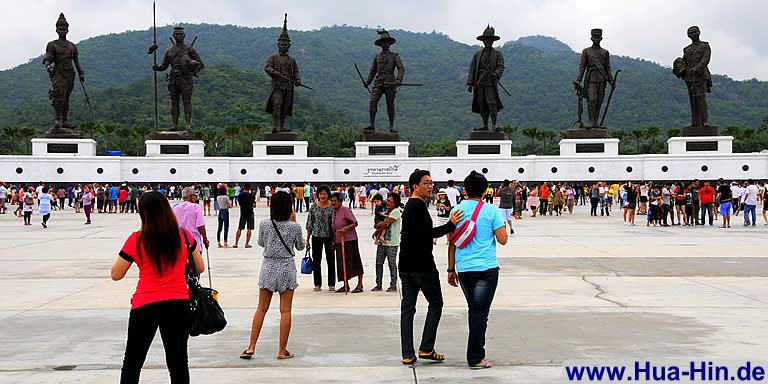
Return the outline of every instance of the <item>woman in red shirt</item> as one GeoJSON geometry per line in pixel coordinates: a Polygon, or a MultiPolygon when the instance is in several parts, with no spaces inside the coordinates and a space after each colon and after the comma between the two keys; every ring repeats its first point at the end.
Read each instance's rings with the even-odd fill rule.
{"type": "Polygon", "coordinates": [[[188,230],[180,228],[166,198],[156,191],[143,194],[138,204],[138,211],[142,222],[140,230],[130,234],[111,269],[112,280],[121,280],[134,262],[139,269],[139,277],[136,290],[131,300],[127,342],[121,375],[121,383],[138,383],[141,369],[154,336],[159,327],[166,356],[166,360],[172,383],[189,383],[187,348],[189,317],[189,292],[186,282],[186,269],[188,254],[185,238],[190,242],[196,271],[202,272],[205,266],[194,239],[188,230]]]}
{"type": "Polygon", "coordinates": [[[122,186],[119,191],[118,194],[118,200],[120,209],[120,213],[127,213],[127,198],[129,194],[128,188],[126,186],[122,186]]]}

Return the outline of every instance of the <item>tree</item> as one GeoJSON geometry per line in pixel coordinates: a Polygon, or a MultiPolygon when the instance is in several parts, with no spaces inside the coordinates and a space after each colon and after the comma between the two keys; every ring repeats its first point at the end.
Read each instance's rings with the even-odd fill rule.
{"type": "Polygon", "coordinates": [[[507,140],[512,140],[518,129],[518,126],[512,126],[508,124],[507,124],[499,126],[499,131],[502,132],[507,140]]]}
{"type": "Polygon", "coordinates": [[[134,131],[126,127],[118,127],[115,133],[118,139],[118,144],[119,142],[118,148],[122,154],[130,154],[130,149],[131,143],[134,136],[134,131]]]}
{"type": "Polygon", "coordinates": [[[229,125],[224,127],[224,133],[225,137],[230,140],[231,146],[229,151],[230,155],[235,155],[235,149],[236,147],[235,142],[237,141],[240,131],[240,127],[233,125],[229,125]]]}
{"type": "Polygon", "coordinates": [[[145,149],[147,148],[143,145],[148,138],[154,133],[154,129],[148,125],[142,124],[135,128],[134,132],[133,132],[136,139],[139,143],[139,147],[145,149]]]}
{"type": "Polygon", "coordinates": [[[625,131],[617,130],[612,130],[614,131],[610,131],[609,136],[614,138],[619,139],[619,143],[620,151],[621,152],[622,147],[627,139],[629,138],[629,134],[625,131]]]}
{"type": "Polygon", "coordinates": [[[656,146],[657,138],[660,133],[661,129],[657,126],[651,126],[646,129],[646,136],[647,136],[649,140],[650,148],[649,152],[651,153],[655,153],[656,151],[656,146]]]}
{"type": "Polygon", "coordinates": [[[535,139],[539,137],[539,132],[538,128],[525,128],[522,130],[522,134],[530,140],[530,146],[529,153],[533,154],[535,149],[535,139]]]}
{"type": "Polygon", "coordinates": [[[94,139],[96,129],[98,125],[95,121],[91,120],[87,120],[89,121],[84,121],[80,126],[80,131],[84,133],[87,132],[89,136],[90,139],[94,139]]]}
{"type": "Polygon", "coordinates": [[[31,153],[31,139],[36,135],[37,131],[31,127],[26,126],[18,128],[18,134],[22,141],[25,142],[25,149],[26,147],[25,153],[31,153]]]}
{"type": "Polygon", "coordinates": [[[633,129],[630,133],[632,137],[636,142],[636,150],[639,155],[641,153],[641,149],[642,139],[643,139],[645,135],[645,131],[642,129],[633,129]]]}
{"type": "Polygon", "coordinates": [[[112,139],[116,133],[118,126],[113,123],[106,123],[100,124],[97,128],[97,132],[99,136],[101,136],[104,140],[104,147],[105,153],[110,150],[110,143],[112,139]]]}
{"type": "Polygon", "coordinates": [[[19,128],[15,127],[4,127],[3,130],[3,135],[7,140],[9,144],[10,149],[9,154],[15,154],[18,143],[21,137],[20,136],[19,128]]]}
{"type": "Polygon", "coordinates": [[[545,129],[547,130],[543,130],[539,131],[539,138],[542,142],[544,147],[544,154],[549,154],[549,146],[552,142],[552,141],[556,136],[557,135],[553,130],[545,129]]]}
{"type": "Polygon", "coordinates": [[[741,136],[741,128],[737,126],[727,126],[723,131],[724,134],[728,136],[732,136],[735,138],[737,138],[741,136]]]}
{"type": "Polygon", "coordinates": [[[241,128],[243,134],[250,139],[244,146],[244,153],[248,153],[250,150],[250,145],[252,145],[252,142],[260,139],[262,128],[261,124],[257,122],[253,121],[246,121],[241,128]]]}
{"type": "Polygon", "coordinates": [[[670,128],[666,130],[666,135],[668,139],[679,136],[681,134],[681,130],[677,128],[670,128]]]}

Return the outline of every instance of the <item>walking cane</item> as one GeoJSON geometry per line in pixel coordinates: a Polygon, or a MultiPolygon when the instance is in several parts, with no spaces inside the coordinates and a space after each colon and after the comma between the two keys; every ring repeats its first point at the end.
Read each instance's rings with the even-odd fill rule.
{"type": "Polygon", "coordinates": [[[345,243],[344,236],[342,233],[341,240],[342,264],[343,273],[344,281],[344,286],[345,296],[348,295],[349,290],[347,276],[346,264],[345,249],[345,243]]]}
{"type": "Polygon", "coordinates": [[[209,249],[207,245],[205,246],[206,254],[206,259],[208,268],[209,282],[209,288],[212,288],[211,275],[211,268],[209,256],[209,249]]]}

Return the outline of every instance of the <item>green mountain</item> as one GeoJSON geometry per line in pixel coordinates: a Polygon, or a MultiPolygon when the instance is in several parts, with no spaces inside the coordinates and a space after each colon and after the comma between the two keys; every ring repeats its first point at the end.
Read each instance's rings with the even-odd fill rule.
{"type": "MultiPolygon", "coordinates": [[[[453,140],[466,137],[469,131],[480,124],[480,117],[471,113],[471,97],[465,85],[469,61],[478,47],[457,42],[440,33],[416,33],[394,29],[391,34],[398,39],[392,49],[400,54],[406,67],[405,81],[423,83],[422,87],[403,87],[398,94],[396,123],[404,138],[418,144],[453,140]]],[[[372,45],[377,36],[374,29],[344,26],[334,26],[312,31],[291,31],[292,44],[291,54],[297,59],[304,82],[317,90],[297,89],[296,116],[288,123],[304,136],[321,135],[331,127],[344,127],[352,137],[359,126],[367,124],[368,94],[362,86],[352,64],[356,61],[365,75],[378,48],[372,45]]],[[[227,127],[256,123],[268,130],[270,117],[262,113],[269,82],[263,68],[266,58],[275,52],[279,28],[254,28],[202,24],[186,26],[188,39],[199,36],[196,46],[207,66],[200,76],[195,92],[194,125],[200,131],[223,130],[227,127]]],[[[556,39],[533,35],[503,44],[506,68],[502,81],[513,96],[503,96],[505,107],[499,118],[500,124],[549,130],[565,130],[576,118],[577,102],[571,84],[577,73],[578,54],[556,39]]],[[[151,126],[153,113],[151,69],[152,57],[145,52],[153,39],[151,29],[99,36],[77,43],[86,75],[86,83],[97,120],[126,127],[151,126]]],[[[673,76],[670,69],[645,60],[614,56],[612,62],[614,69],[622,69],[606,125],[625,131],[652,126],[677,129],[688,124],[688,102],[684,84],[673,76]]],[[[48,128],[54,116],[46,96],[49,82],[39,57],[0,74],[0,127],[28,126],[40,130],[48,128]]],[[[768,83],[755,80],[737,81],[718,75],[710,99],[711,121],[721,126],[757,127],[768,110],[768,83]]],[[[73,121],[89,119],[79,88],[72,95],[73,121]]],[[[158,75],[163,127],[169,124],[167,94],[162,75],[158,75]]],[[[158,29],[161,51],[169,46],[170,26],[158,29]]],[[[385,126],[385,106],[383,100],[379,107],[379,126],[385,126]]]]}

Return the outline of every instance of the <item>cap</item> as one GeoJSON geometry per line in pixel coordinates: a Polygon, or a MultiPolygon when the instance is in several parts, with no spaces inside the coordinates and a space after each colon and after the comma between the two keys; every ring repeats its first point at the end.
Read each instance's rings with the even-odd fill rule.
{"type": "Polygon", "coordinates": [[[438,192],[438,194],[446,194],[446,189],[444,188],[440,188],[438,192]]]}

